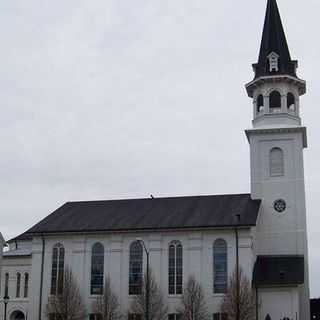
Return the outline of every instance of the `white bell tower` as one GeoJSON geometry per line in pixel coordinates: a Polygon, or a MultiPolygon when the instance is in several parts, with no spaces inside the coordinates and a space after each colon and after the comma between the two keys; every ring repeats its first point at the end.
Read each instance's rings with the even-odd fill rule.
{"type": "Polygon", "coordinates": [[[253,65],[255,76],[254,80],[246,85],[248,96],[253,99],[253,128],[245,131],[250,144],[251,160],[251,194],[253,199],[263,199],[256,232],[256,252],[258,256],[277,256],[288,257],[298,256],[304,258],[304,283],[299,285],[299,315],[297,319],[309,319],[309,290],[307,241],[303,151],[307,146],[306,128],[301,125],[300,110],[300,97],[306,93],[306,83],[297,77],[296,71],[298,63],[291,59],[276,0],[268,0],[267,10],[258,63],[253,65]]]}

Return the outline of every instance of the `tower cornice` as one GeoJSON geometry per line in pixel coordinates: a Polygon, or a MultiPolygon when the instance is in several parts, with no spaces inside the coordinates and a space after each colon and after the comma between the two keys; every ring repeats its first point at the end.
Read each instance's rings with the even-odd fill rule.
{"type": "Polygon", "coordinates": [[[307,149],[308,144],[307,143],[307,131],[306,127],[280,127],[278,128],[267,128],[249,129],[245,130],[246,135],[249,142],[250,142],[250,137],[253,135],[276,134],[282,133],[302,133],[303,141],[303,147],[307,149]]]}
{"type": "Polygon", "coordinates": [[[287,83],[296,85],[299,91],[299,95],[304,95],[306,92],[306,81],[293,76],[287,75],[279,75],[275,76],[271,75],[273,76],[261,76],[246,84],[246,88],[248,96],[252,98],[253,98],[253,94],[255,89],[259,88],[262,84],[267,83],[272,83],[287,82],[287,83]]]}

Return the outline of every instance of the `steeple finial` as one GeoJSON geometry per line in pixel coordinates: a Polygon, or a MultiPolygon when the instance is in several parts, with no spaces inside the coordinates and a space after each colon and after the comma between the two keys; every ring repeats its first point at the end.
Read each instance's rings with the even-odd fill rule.
{"type": "Polygon", "coordinates": [[[253,65],[255,72],[255,78],[263,76],[278,75],[276,74],[288,75],[296,77],[296,73],[297,61],[291,60],[290,54],[286,38],[282,24],[281,19],[276,0],[268,0],[261,45],[260,50],[258,63],[253,65]]]}

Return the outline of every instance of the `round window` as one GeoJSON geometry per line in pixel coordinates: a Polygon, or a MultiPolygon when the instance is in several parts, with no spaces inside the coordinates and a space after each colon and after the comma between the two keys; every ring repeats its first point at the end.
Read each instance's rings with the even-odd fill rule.
{"type": "Polygon", "coordinates": [[[275,201],[274,204],[274,210],[280,213],[284,212],[286,209],[286,203],[283,199],[279,199],[275,201]]]}

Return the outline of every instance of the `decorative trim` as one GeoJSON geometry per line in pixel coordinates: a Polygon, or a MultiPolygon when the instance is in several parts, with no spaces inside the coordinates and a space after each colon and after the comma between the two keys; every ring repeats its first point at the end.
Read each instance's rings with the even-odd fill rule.
{"type": "Polygon", "coordinates": [[[250,142],[250,136],[253,135],[273,134],[286,133],[302,133],[303,139],[303,147],[307,149],[307,131],[306,127],[284,127],[282,128],[267,128],[249,129],[245,130],[246,135],[249,142],[250,142]]]}
{"type": "Polygon", "coordinates": [[[253,98],[253,91],[265,83],[276,83],[285,81],[290,83],[291,84],[296,84],[298,88],[299,92],[300,95],[304,95],[306,92],[306,81],[299,79],[299,78],[287,75],[278,75],[274,76],[268,76],[260,77],[248,83],[245,87],[247,91],[249,97],[253,98]]]}

